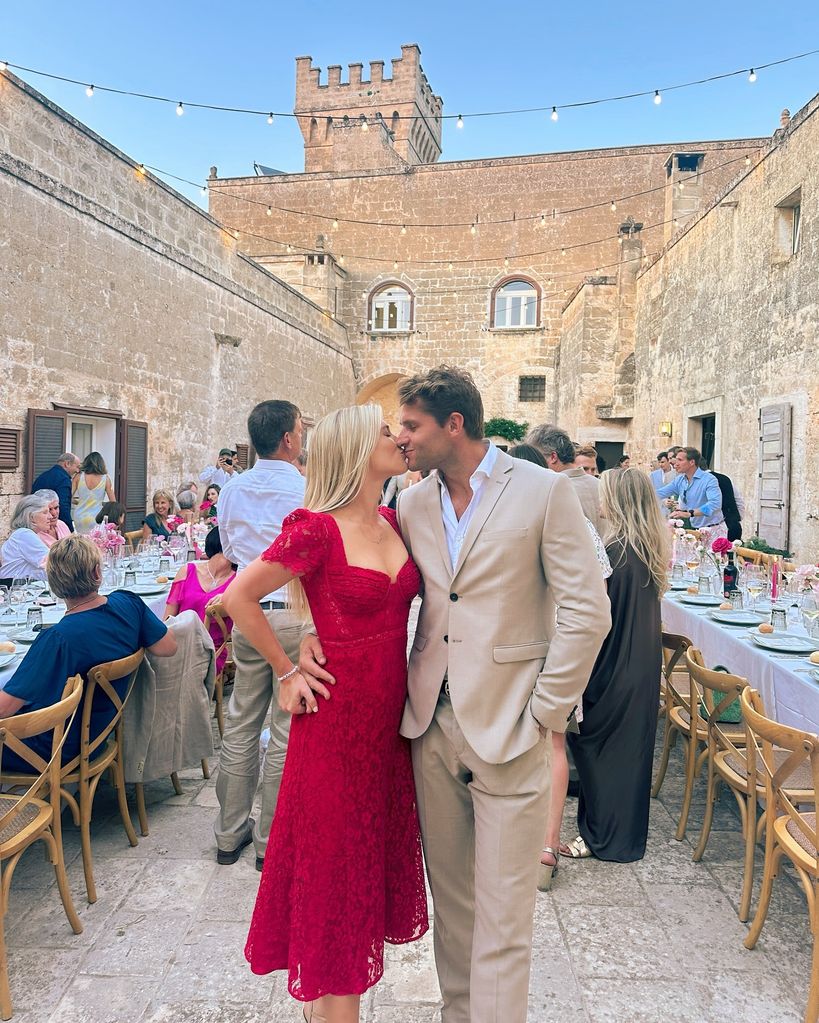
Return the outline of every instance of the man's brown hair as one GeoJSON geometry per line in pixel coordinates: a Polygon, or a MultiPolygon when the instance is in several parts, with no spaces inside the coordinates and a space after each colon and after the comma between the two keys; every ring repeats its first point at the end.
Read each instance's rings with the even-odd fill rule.
{"type": "Polygon", "coordinates": [[[592,446],[582,446],[575,444],[575,457],[580,456],[589,457],[596,460],[597,456],[597,450],[592,446]]]}
{"type": "Polygon", "coordinates": [[[416,405],[434,417],[439,426],[443,426],[451,414],[458,412],[463,416],[464,430],[468,437],[475,440],[483,440],[484,415],[481,395],[470,374],[456,367],[442,365],[402,381],[398,388],[399,402],[403,405],[416,405]]]}

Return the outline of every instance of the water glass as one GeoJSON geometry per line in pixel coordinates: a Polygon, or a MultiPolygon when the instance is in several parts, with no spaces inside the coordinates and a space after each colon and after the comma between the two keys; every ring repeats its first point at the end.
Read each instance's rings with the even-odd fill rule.
{"type": "Polygon", "coordinates": [[[41,607],[37,606],[33,606],[28,608],[26,619],[26,632],[37,632],[41,630],[43,625],[43,612],[41,607]]]}

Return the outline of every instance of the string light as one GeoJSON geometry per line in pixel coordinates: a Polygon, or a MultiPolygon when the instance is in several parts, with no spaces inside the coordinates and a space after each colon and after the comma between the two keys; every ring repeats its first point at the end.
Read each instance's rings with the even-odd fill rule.
{"type": "Polygon", "coordinates": [[[4,60],[0,60],[0,71],[4,72],[8,70],[8,63],[4,60]]]}
{"type": "Polygon", "coordinates": [[[397,261],[393,261],[393,270],[396,271],[398,270],[398,263],[397,261]]]}
{"type": "Polygon", "coordinates": [[[366,117],[362,114],[361,121],[361,129],[363,133],[369,131],[369,126],[366,117]]]}
{"type": "Polygon", "coordinates": [[[345,260],[344,255],[340,255],[338,261],[339,263],[343,268],[345,260]]]}
{"type": "Polygon", "coordinates": [[[552,108],[550,117],[553,122],[557,122],[559,118],[557,109],[554,105],[552,108]]]}
{"type": "Polygon", "coordinates": [[[561,248],[561,256],[564,257],[565,257],[566,253],[566,249],[565,248],[561,248]]]}
{"type": "Polygon", "coordinates": [[[612,212],[615,212],[617,208],[616,201],[612,200],[610,204],[610,208],[612,212]]]}
{"type": "Polygon", "coordinates": [[[507,270],[509,266],[509,260],[507,256],[504,260],[504,266],[507,270]]]}
{"type": "Polygon", "coordinates": [[[402,225],[400,233],[402,234],[400,235],[405,235],[407,234],[407,230],[406,225],[402,225]]]}
{"type": "Polygon", "coordinates": [[[89,84],[86,88],[85,92],[88,98],[92,98],[94,94],[94,84],[89,84]]]}
{"type": "Polygon", "coordinates": [[[655,105],[660,105],[662,102],[662,97],[659,90],[655,90],[654,94],[653,101],[655,105]]]}
{"type": "Polygon", "coordinates": [[[272,207],[268,205],[266,210],[266,214],[268,217],[272,216],[272,207]]]}
{"type": "Polygon", "coordinates": [[[540,225],[541,227],[545,227],[546,222],[546,218],[544,213],[542,213],[540,217],[540,225]]]}
{"type": "Polygon", "coordinates": [[[745,156],[744,164],[746,167],[750,166],[751,161],[749,155],[745,156]]]}
{"type": "Polygon", "coordinates": [[[184,107],[181,101],[177,103],[176,112],[177,116],[182,116],[184,113],[184,107]]]}
{"type": "Polygon", "coordinates": [[[452,272],[454,268],[452,262],[449,262],[448,267],[449,271],[452,272]]]}
{"type": "Polygon", "coordinates": [[[457,120],[456,125],[458,129],[463,129],[464,125],[464,123],[463,116],[459,114],[457,120]]]}
{"type": "Polygon", "coordinates": [[[753,83],[757,80],[757,76],[754,68],[751,68],[748,78],[749,83],[753,83]]]}
{"type": "Polygon", "coordinates": [[[267,124],[271,126],[274,122],[274,115],[271,111],[271,113],[269,113],[267,119],[267,124]]]}
{"type": "Polygon", "coordinates": [[[683,180],[678,181],[678,187],[680,191],[684,191],[685,184],[683,180]]]}
{"type": "Polygon", "coordinates": [[[474,236],[475,236],[477,232],[477,228],[475,223],[473,223],[470,228],[470,233],[474,236]]]}
{"type": "Polygon", "coordinates": [[[145,174],[145,167],[142,163],[138,164],[136,169],[138,174],[143,175],[145,174]]]}
{"type": "Polygon", "coordinates": [[[337,219],[334,219],[332,223],[332,228],[333,230],[337,230],[339,225],[337,219]]]}

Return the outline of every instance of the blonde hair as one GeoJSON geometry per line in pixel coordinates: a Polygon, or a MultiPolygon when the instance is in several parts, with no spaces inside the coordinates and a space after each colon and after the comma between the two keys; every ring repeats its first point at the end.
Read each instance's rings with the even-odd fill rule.
{"type": "Polygon", "coordinates": [[[152,496],[152,508],[156,511],[156,502],[159,500],[164,498],[169,503],[168,516],[169,516],[175,512],[175,499],[173,494],[167,489],[157,489],[152,496]]]}
{"type": "MultiPolygon", "coordinates": [[[[330,512],[349,504],[360,492],[366,477],[370,458],[378,442],[384,421],[383,410],[375,403],[341,408],[323,417],[317,424],[310,438],[309,465],[305,494],[304,507],[315,512],[330,512]]],[[[308,605],[301,582],[295,577],[288,586],[289,602],[294,610],[306,616],[308,612],[308,605]]]]}
{"type": "Polygon", "coordinates": [[[86,537],[73,534],[54,543],[49,550],[46,567],[49,586],[58,597],[74,599],[98,592],[101,580],[101,554],[96,545],[86,537]]]}
{"type": "Polygon", "coordinates": [[[647,568],[650,580],[660,598],[668,587],[669,536],[667,527],[662,517],[655,492],[646,474],[637,468],[630,467],[625,469],[611,469],[602,473],[600,479],[600,500],[602,513],[606,520],[605,540],[607,544],[617,540],[626,548],[630,547],[647,568]]]}

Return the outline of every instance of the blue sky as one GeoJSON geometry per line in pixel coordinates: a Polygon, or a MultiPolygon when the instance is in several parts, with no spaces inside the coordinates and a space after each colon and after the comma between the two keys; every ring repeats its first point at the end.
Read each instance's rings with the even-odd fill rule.
{"type": "MultiPolygon", "coordinates": [[[[418,42],[430,85],[443,97],[445,114],[567,102],[666,85],[775,60],[819,46],[819,3],[795,0],[784,7],[759,0],[716,2],[708,6],[669,2],[559,4],[523,1],[507,7],[479,0],[466,4],[417,0],[409,5],[360,0],[344,5],[321,0],[266,3],[250,0],[126,4],[89,0],[78,4],[48,0],[35,4],[4,4],[0,17],[0,59],[91,82],[196,101],[290,111],[293,107],[295,56],[310,54],[319,66],[398,57],[401,43],[418,42]]],[[[468,120],[463,131],[446,122],[444,160],[656,142],[768,135],[776,128],[782,107],[796,111],[819,90],[819,55],[761,73],[753,86],[743,77],[665,95],[659,108],[647,98],[563,113],[556,125],[544,114],[468,120]]],[[[200,182],[215,164],[221,176],[252,173],[253,160],[291,172],[303,169],[301,136],[294,120],[281,117],[270,127],[263,118],[190,110],[178,118],[172,106],[97,93],[89,100],[83,88],[19,73],[44,94],[139,161],[200,182]]],[[[197,189],[176,185],[194,200],[204,202],[197,189]]]]}

